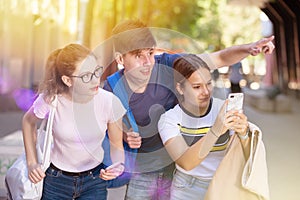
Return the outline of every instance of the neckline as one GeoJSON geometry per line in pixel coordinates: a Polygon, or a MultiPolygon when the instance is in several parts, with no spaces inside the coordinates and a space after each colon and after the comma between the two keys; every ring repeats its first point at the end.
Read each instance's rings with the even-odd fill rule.
{"type": "Polygon", "coordinates": [[[181,108],[184,113],[194,118],[202,118],[208,115],[212,107],[213,99],[212,97],[210,100],[209,106],[205,113],[206,114],[200,115],[195,115],[186,109],[180,104],[178,104],[180,108],[181,108]]]}

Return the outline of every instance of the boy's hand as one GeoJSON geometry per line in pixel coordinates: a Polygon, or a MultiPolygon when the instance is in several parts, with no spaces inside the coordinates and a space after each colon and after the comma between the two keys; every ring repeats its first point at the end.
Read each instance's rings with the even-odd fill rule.
{"type": "Polygon", "coordinates": [[[142,139],[140,135],[138,135],[140,134],[132,131],[128,131],[130,132],[126,132],[125,135],[126,139],[125,140],[128,144],[130,148],[140,148],[142,141],[142,139]]]}
{"type": "Polygon", "coordinates": [[[255,56],[262,52],[266,54],[271,54],[273,51],[275,47],[272,41],[274,38],[274,36],[271,36],[267,38],[263,38],[258,41],[254,43],[253,44],[250,48],[250,54],[253,56],[255,56]]]}

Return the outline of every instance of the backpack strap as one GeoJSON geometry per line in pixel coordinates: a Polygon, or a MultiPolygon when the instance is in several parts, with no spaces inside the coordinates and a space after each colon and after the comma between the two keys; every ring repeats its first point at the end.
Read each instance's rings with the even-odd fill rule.
{"type": "MultiPolygon", "coordinates": [[[[129,103],[128,92],[126,89],[122,80],[121,72],[119,71],[107,77],[107,81],[111,88],[112,88],[112,92],[119,98],[127,112],[126,113],[126,117],[123,117],[123,122],[128,128],[132,128],[134,132],[138,132],[138,127],[134,118],[132,111],[129,106],[129,103]]],[[[123,174],[112,180],[108,181],[108,188],[114,188],[122,186],[128,183],[131,177],[131,173],[133,172],[135,166],[135,162],[138,149],[136,148],[130,148],[128,144],[127,143],[123,141],[124,150],[125,154],[125,169],[123,173],[123,174]]],[[[107,133],[105,137],[108,137],[107,133]]],[[[107,139],[106,142],[108,141],[107,139]]]]}
{"type": "Polygon", "coordinates": [[[107,80],[112,89],[113,93],[117,96],[118,96],[121,101],[123,105],[127,111],[126,116],[127,114],[128,121],[124,120],[123,121],[127,126],[129,129],[131,126],[134,132],[138,132],[138,127],[135,120],[131,109],[129,106],[129,100],[127,92],[121,78],[120,71],[117,72],[107,77],[107,80]],[[128,122],[129,120],[129,124],[128,122]]]}

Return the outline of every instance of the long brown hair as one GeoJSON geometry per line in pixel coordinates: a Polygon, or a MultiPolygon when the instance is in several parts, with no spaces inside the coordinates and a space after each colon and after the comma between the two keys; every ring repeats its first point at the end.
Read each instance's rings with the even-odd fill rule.
{"type": "Polygon", "coordinates": [[[49,56],[46,63],[44,78],[39,87],[39,93],[43,93],[46,102],[50,102],[55,94],[60,94],[68,92],[69,87],[64,84],[61,78],[63,75],[70,76],[73,74],[76,69],[76,65],[84,60],[87,56],[91,54],[91,51],[87,48],[79,44],[70,44],[61,49],[54,50],[49,56]]]}

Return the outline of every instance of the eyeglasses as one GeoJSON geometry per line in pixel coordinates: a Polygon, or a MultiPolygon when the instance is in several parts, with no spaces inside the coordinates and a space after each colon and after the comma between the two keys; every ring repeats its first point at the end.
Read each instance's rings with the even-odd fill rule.
{"type": "Polygon", "coordinates": [[[102,76],[103,71],[103,67],[102,66],[98,66],[100,67],[97,67],[93,73],[91,73],[89,72],[79,76],[75,76],[75,75],[70,76],[70,77],[81,78],[82,82],[85,83],[89,83],[92,79],[94,75],[96,78],[100,78],[101,74],[102,76]]]}

